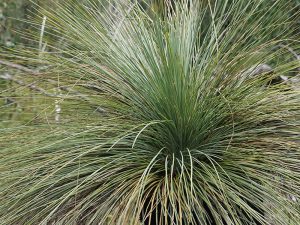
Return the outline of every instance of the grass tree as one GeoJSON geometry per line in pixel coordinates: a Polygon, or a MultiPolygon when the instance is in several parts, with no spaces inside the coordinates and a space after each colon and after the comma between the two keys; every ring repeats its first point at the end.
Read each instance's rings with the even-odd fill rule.
{"type": "Polygon", "coordinates": [[[288,197],[299,198],[300,192],[300,100],[298,84],[290,82],[300,66],[299,61],[290,54],[299,50],[298,35],[293,26],[297,14],[289,13],[291,1],[245,0],[183,1],[166,5],[164,13],[149,12],[134,2],[124,6],[123,1],[107,8],[98,0],[68,0],[61,3],[55,2],[55,7],[39,10],[44,19],[43,26],[43,35],[38,35],[35,39],[43,48],[38,51],[30,48],[13,56],[19,61],[25,61],[39,69],[26,74],[27,78],[38,82],[51,92],[53,88],[68,92],[62,96],[48,95],[47,105],[52,98],[56,98],[56,113],[61,113],[59,121],[52,119],[41,110],[38,122],[28,122],[24,125],[1,129],[0,142],[0,224],[114,224],[239,225],[261,224],[298,225],[300,220],[299,207],[288,197]],[[285,78],[284,82],[273,82],[279,78],[285,78]]]}

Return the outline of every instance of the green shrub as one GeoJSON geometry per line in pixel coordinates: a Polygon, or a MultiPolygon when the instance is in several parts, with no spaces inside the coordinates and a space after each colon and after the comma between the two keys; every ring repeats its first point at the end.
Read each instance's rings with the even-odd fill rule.
{"type": "Polygon", "coordinates": [[[297,34],[291,25],[297,15],[280,13],[289,10],[291,1],[243,0],[235,1],[210,1],[206,4],[199,4],[195,1],[177,3],[165,13],[145,12],[140,6],[117,4],[100,13],[101,5],[92,0],[83,2],[72,0],[56,4],[55,10],[40,10],[41,15],[46,19],[46,32],[42,39],[38,36],[36,40],[46,47],[41,51],[28,50],[17,57],[41,69],[35,74],[29,74],[31,79],[38,79],[53,87],[70,87],[85,97],[79,100],[66,95],[58,102],[62,105],[61,119],[41,115],[39,123],[28,123],[24,126],[1,130],[0,143],[0,220],[2,224],[149,224],[197,224],[240,225],[261,224],[298,225],[300,218],[300,212],[289,196],[300,198],[300,147],[299,143],[300,107],[299,89],[289,81],[272,84],[279,76],[290,78],[299,67],[299,61],[290,58],[287,45],[298,51],[297,34]]]}

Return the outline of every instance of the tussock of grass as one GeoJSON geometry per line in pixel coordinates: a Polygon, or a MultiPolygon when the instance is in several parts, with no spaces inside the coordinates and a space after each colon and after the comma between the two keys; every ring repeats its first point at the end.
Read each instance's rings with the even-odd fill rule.
{"type": "MultiPolygon", "coordinates": [[[[300,218],[299,210],[287,196],[291,195],[299,198],[300,174],[299,127],[300,93],[287,83],[271,84],[273,79],[280,76],[288,76],[299,67],[299,60],[285,60],[287,52],[278,47],[281,43],[290,44],[297,51],[298,45],[290,25],[292,18],[287,14],[278,13],[288,9],[289,1],[234,1],[224,0],[200,4],[195,1],[184,1],[163,13],[147,12],[137,5],[126,7],[117,4],[113,15],[111,9],[100,13],[96,1],[67,1],[62,4],[56,3],[55,10],[40,10],[47,19],[44,40],[51,52],[41,52],[27,51],[24,59],[31,63],[47,65],[46,69],[41,70],[39,78],[59,80],[59,84],[72,85],[90,98],[84,103],[94,107],[101,106],[101,113],[87,113],[88,109],[78,104],[76,118],[72,118],[72,110],[68,110],[69,120],[56,123],[46,122],[39,125],[2,129],[1,143],[9,141],[1,150],[0,169],[0,218],[1,224],[138,224],[142,221],[146,224],[197,224],[240,225],[269,224],[270,219],[280,225],[298,225],[300,218]],[[257,70],[263,64],[270,65],[271,71],[257,70]],[[59,45],[57,40],[61,37],[64,43],[59,45]]],[[[64,102],[71,101],[65,97],[64,102]]]]}

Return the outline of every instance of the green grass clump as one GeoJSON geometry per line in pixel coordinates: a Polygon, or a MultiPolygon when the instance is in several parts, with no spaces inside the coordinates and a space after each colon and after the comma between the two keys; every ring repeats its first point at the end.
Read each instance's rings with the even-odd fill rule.
{"type": "Polygon", "coordinates": [[[16,56],[32,65],[45,65],[35,74],[29,74],[30,78],[42,80],[49,90],[49,85],[59,88],[65,86],[81,93],[79,101],[67,95],[59,96],[62,109],[59,121],[46,117],[38,123],[28,123],[24,126],[1,129],[0,143],[0,224],[161,224],[242,225],[259,224],[298,225],[300,220],[299,208],[289,197],[300,198],[300,94],[296,84],[289,81],[273,84],[278,77],[291,78],[300,66],[299,60],[292,59],[287,49],[280,46],[291,46],[295,51],[299,50],[298,37],[291,25],[298,14],[282,13],[290,8],[290,1],[244,0],[205,1],[202,5],[196,1],[183,1],[166,7],[164,13],[147,12],[137,4],[127,5],[116,3],[114,7],[105,7],[97,1],[83,1],[70,0],[55,5],[55,10],[39,10],[44,19],[45,37],[38,36],[36,40],[44,46],[42,51],[29,50],[16,56]]]}

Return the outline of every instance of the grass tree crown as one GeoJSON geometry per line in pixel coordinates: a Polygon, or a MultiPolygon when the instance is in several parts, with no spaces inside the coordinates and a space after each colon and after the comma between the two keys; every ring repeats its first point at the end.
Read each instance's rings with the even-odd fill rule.
{"type": "Polygon", "coordinates": [[[101,1],[86,1],[68,0],[62,3],[54,3],[55,9],[39,9],[44,19],[45,36],[36,40],[47,45],[37,59],[35,50],[26,50],[25,61],[48,66],[40,71],[41,79],[59,78],[60,84],[69,85],[80,91],[84,90],[90,100],[85,104],[101,107],[102,111],[86,122],[86,109],[78,107],[78,119],[55,124],[55,131],[48,120],[38,126],[30,125],[16,129],[4,129],[3,137],[12,139],[17,133],[19,141],[13,141],[1,150],[0,217],[4,224],[139,224],[218,225],[285,224],[298,225],[300,218],[300,213],[296,203],[290,200],[291,196],[299,198],[300,175],[299,128],[300,114],[299,87],[290,81],[300,66],[299,60],[290,58],[289,46],[298,51],[297,34],[293,28],[293,23],[298,14],[289,14],[291,1],[239,0],[192,1],[185,0],[172,4],[167,0],[162,14],[132,2],[125,4],[121,1],[106,5],[101,1]],[[279,77],[287,78],[286,82],[272,83],[279,77]],[[20,135],[30,131],[29,135],[20,135]],[[27,144],[21,146],[20,141],[27,144]]]}

